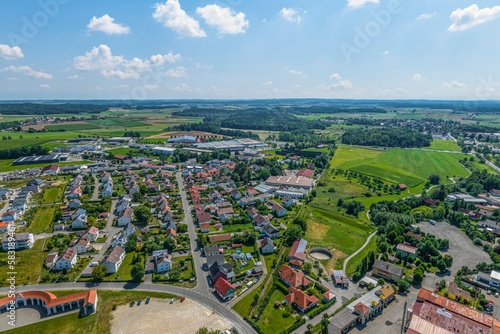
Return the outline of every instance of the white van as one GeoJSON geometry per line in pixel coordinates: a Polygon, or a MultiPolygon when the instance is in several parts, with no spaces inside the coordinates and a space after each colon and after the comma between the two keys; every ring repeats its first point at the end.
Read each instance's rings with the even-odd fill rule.
{"type": "Polygon", "coordinates": [[[99,265],[99,262],[91,262],[90,265],[90,267],[95,267],[99,265]]]}

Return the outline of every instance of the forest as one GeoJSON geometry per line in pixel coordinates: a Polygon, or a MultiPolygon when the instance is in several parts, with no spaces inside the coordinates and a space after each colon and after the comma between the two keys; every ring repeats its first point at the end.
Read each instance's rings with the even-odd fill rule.
{"type": "Polygon", "coordinates": [[[342,135],[341,139],[343,144],[353,145],[368,146],[394,147],[409,148],[430,146],[432,140],[432,136],[422,134],[414,130],[399,128],[370,128],[368,129],[349,129],[342,135]]]}
{"type": "Polygon", "coordinates": [[[30,147],[25,147],[6,150],[0,150],[0,159],[16,159],[20,157],[26,156],[37,155],[44,155],[49,154],[49,149],[41,146],[32,146],[30,147]]]}
{"type": "Polygon", "coordinates": [[[110,106],[104,105],[80,104],[47,104],[25,103],[11,103],[7,104],[0,104],[0,114],[7,115],[42,115],[65,114],[97,113],[100,113],[108,110],[110,106]]]}

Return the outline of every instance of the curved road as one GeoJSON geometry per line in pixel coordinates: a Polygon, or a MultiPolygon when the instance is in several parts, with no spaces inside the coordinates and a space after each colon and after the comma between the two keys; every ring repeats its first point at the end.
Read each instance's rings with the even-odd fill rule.
{"type": "MultiPolygon", "coordinates": [[[[171,294],[179,296],[184,296],[204,305],[222,317],[226,319],[241,333],[256,333],[254,329],[247,323],[235,312],[224,304],[191,289],[187,289],[168,285],[141,283],[143,284],[116,282],[104,282],[102,283],[65,283],[41,285],[29,285],[16,287],[16,292],[20,292],[41,289],[49,291],[61,290],[86,289],[109,290],[126,290],[147,291],[165,293],[171,294]]],[[[0,294],[8,294],[9,288],[0,288],[0,294]]]]}
{"type": "Polygon", "coordinates": [[[343,264],[343,270],[345,273],[347,265],[350,260],[359,253],[367,246],[370,241],[372,237],[376,235],[376,231],[369,235],[369,236],[361,248],[360,248],[355,252],[352,254],[347,258],[346,259],[343,264]]]}

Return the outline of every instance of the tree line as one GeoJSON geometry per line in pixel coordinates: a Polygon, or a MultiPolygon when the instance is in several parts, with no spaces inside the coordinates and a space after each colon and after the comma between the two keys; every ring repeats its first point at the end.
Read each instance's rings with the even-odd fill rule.
{"type": "Polygon", "coordinates": [[[422,134],[414,130],[398,128],[370,128],[368,129],[349,129],[342,135],[341,140],[343,144],[353,145],[368,146],[397,147],[407,148],[418,147],[423,147],[430,146],[432,140],[432,136],[422,134]]]}

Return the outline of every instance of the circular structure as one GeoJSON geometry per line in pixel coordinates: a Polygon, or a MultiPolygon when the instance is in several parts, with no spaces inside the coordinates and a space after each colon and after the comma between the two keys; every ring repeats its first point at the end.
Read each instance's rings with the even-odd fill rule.
{"type": "Polygon", "coordinates": [[[317,260],[328,260],[332,258],[333,256],[333,254],[329,249],[325,248],[311,248],[309,252],[309,255],[313,258],[317,260]]]}

